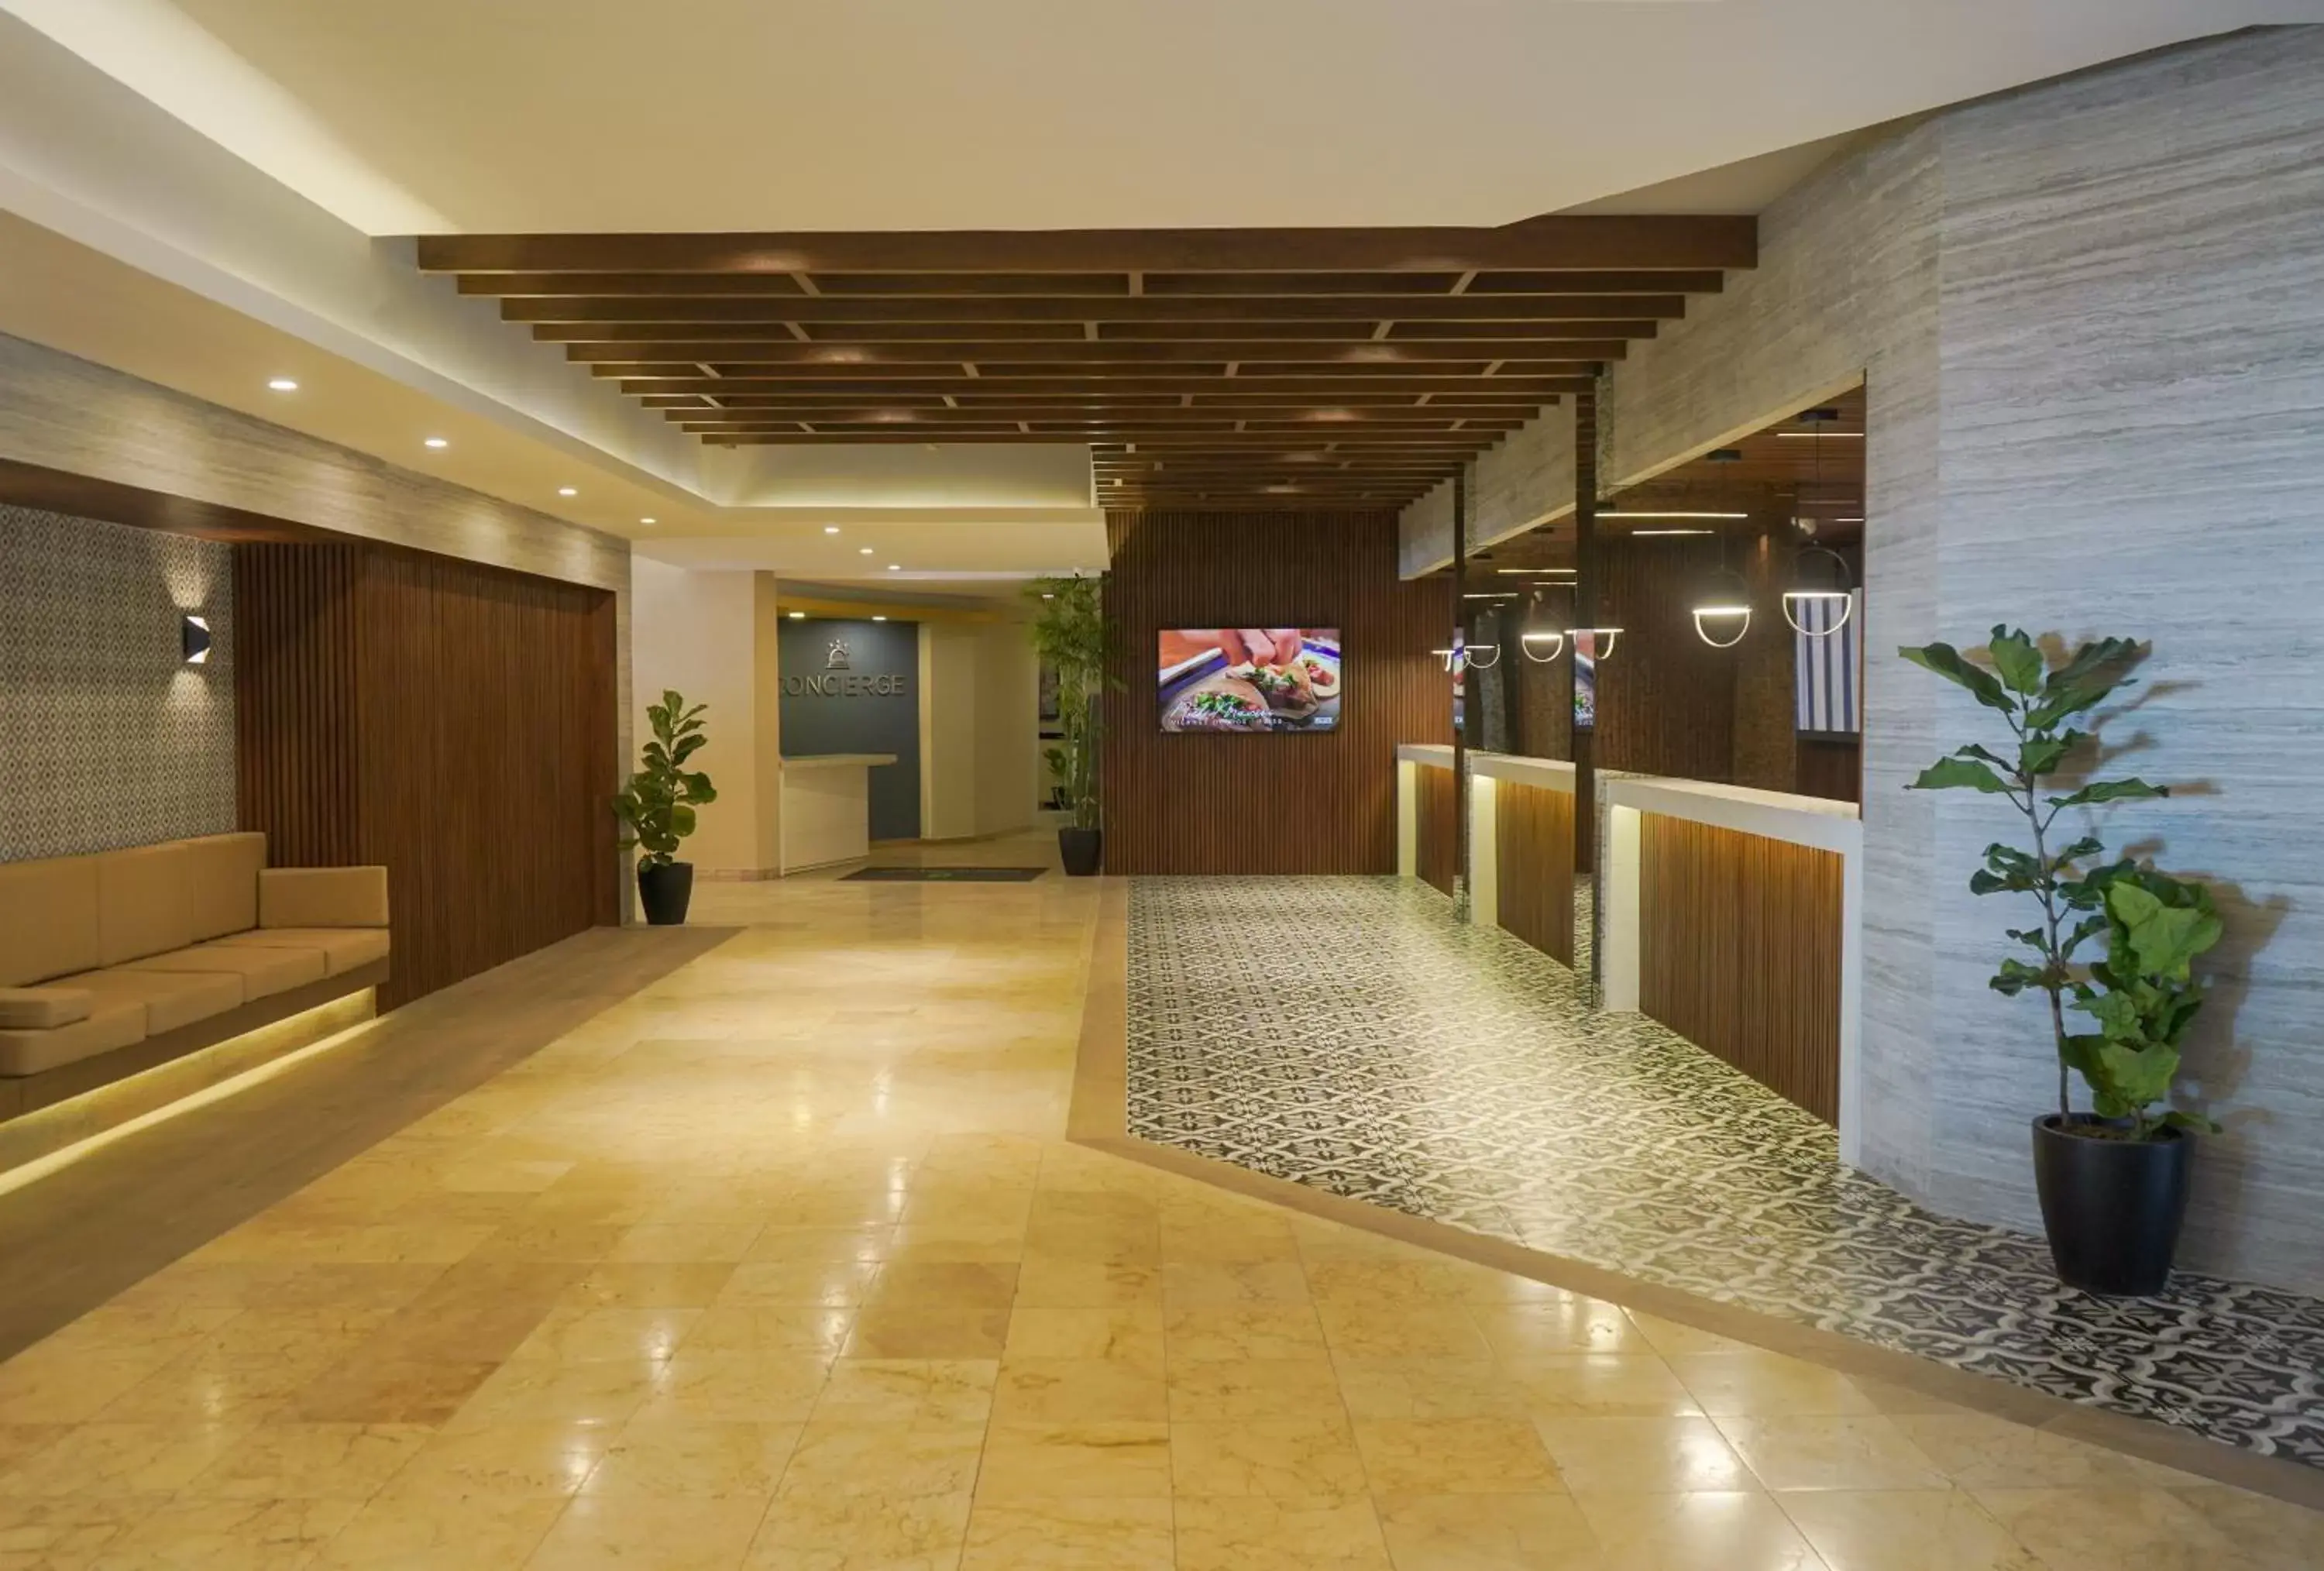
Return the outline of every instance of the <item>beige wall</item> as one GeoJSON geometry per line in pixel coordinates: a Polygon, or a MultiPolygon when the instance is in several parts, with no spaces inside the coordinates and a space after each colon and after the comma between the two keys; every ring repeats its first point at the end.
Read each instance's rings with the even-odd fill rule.
{"type": "Polygon", "coordinates": [[[743,572],[691,573],[641,558],[633,562],[632,654],[635,696],[634,728],[641,745],[652,735],[645,709],[673,688],[691,704],[708,704],[704,718],[708,742],[692,762],[711,775],[719,799],[699,810],[697,831],[684,853],[704,875],[762,868],[759,838],[758,706],[755,694],[755,596],[752,575],[743,572]]]}
{"type": "Polygon", "coordinates": [[[997,834],[1024,828],[1034,821],[1038,670],[1026,628],[1019,622],[974,623],[930,621],[920,624],[922,834],[927,839],[949,839],[997,834]]]}

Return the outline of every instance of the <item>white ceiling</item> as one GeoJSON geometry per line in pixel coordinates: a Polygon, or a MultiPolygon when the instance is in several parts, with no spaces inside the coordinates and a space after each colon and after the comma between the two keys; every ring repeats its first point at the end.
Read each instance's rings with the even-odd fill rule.
{"type": "Polygon", "coordinates": [[[10,11],[348,224],[369,234],[1502,223],[1604,198],[2191,37],[2260,22],[2324,19],[2324,0],[0,0],[10,11]]]}

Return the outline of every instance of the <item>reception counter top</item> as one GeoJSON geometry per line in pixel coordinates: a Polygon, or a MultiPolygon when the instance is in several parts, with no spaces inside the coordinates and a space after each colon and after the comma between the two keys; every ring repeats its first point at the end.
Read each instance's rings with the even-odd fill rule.
{"type": "Polygon", "coordinates": [[[835,753],[785,756],[781,761],[780,868],[782,874],[865,858],[870,849],[868,770],[898,762],[892,753],[835,753]]]}

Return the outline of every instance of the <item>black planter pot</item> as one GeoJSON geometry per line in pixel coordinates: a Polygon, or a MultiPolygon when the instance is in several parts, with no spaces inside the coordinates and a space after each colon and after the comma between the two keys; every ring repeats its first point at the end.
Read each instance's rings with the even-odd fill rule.
{"type": "MultiPolygon", "coordinates": [[[[2061,1114],[2049,1114],[2034,1121],[2033,1138],[2037,1188],[2048,1239],[2059,1278],[2068,1286],[2104,1296],[2144,1297],[2161,1293],[2166,1285],[2187,1204],[2193,1141],[2182,1131],[2167,1128],[2147,1141],[2098,1138],[2069,1133],[2061,1114]]],[[[2101,1122],[2088,1114],[2073,1114],[2070,1123],[2088,1127],[2101,1122]]]]}
{"type": "Polygon", "coordinates": [[[694,870],[690,863],[678,862],[662,865],[639,865],[637,875],[641,907],[650,925],[684,925],[689,905],[694,870]]]}
{"type": "Polygon", "coordinates": [[[1100,872],[1102,859],[1102,830],[1095,828],[1063,827],[1058,830],[1059,850],[1065,871],[1069,876],[1084,877],[1096,875],[1100,872]]]}

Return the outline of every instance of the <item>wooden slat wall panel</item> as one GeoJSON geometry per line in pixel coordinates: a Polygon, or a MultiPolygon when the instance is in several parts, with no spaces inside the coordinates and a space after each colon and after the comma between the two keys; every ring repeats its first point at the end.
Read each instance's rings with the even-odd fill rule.
{"type": "Polygon", "coordinates": [[[355,748],[358,722],[356,648],[349,633],[363,552],[361,546],[242,545],[235,550],[238,816],[242,828],[266,832],[274,865],[346,865],[360,862],[361,833],[355,748]]]}
{"type": "MultiPolygon", "coordinates": [[[[1598,715],[1592,743],[1595,763],[1601,768],[1720,782],[1732,779],[1737,650],[1716,650],[1699,640],[1689,611],[1720,562],[1718,542],[1711,539],[1611,539],[1600,535],[1598,614],[1603,624],[1624,629],[1598,670],[1598,715]]],[[[1787,734],[1791,724],[1788,708],[1780,716],[1787,734]]]]}
{"type": "Polygon", "coordinates": [[[1862,748],[1857,740],[1831,741],[1804,737],[1798,739],[1795,760],[1797,781],[1791,789],[1799,794],[1862,803],[1862,748]]]}
{"type": "Polygon", "coordinates": [[[1107,594],[1111,672],[1120,684],[1105,696],[1106,871],[1115,873],[1392,873],[1396,868],[1395,744],[1451,742],[1450,679],[1431,650],[1445,644],[1452,624],[1446,587],[1398,579],[1397,516],[1391,512],[1286,514],[1133,512],[1108,515],[1112,552],[1107,594]],[[1346,649],[1342,726],[1330,735],[1162,735],[1156,717],[1156,634],[1162,627],[1261,624],[1336,625],[1346,649]]]}
{"type": "Polygon", "coordinates": [[[249,565],[236,578],[265,646],[250,664],[273,677],[287,697],[255,711],[244,731],[244,823],[284,837],[270,850],[278,864],[379,863],[389,867],[395,940],[393,976],[381,1001],[392,1007],[618,916],[615,836],[604,788],[618,745],[613,596],[606,592],[385,547],[241,547],[249,565]],[[306,559],[314,552],[347,559],[344,568],[306,559]],[[319,781],[331,788],[309,799],[306,787],[319,781]]]}
{"type": "Polygon", "coordinates": [[[1495,782],[1496,894],[1499,925],[1570,967],[1574,961],[1574,859],[1573,797],[1567,793],[1498,779],[1495,782]]]}
{"type": "Polygon", "coordinates": [[[1641,1009],[1654,1018],[1829,1123],[1837,1123],[1842,859],[1838,855],[1655,814],[1644,814],[1640,828],[1641,1009]]]}
{"type": "Polygon", "coordinates": [[[1449,896],[1454,893],[1459,854],[1457,822],[1459,799],[1455,776],[1451,770],[1423,766],[1417,769],[1416,873],[1425,882],[1449,896]]]}

